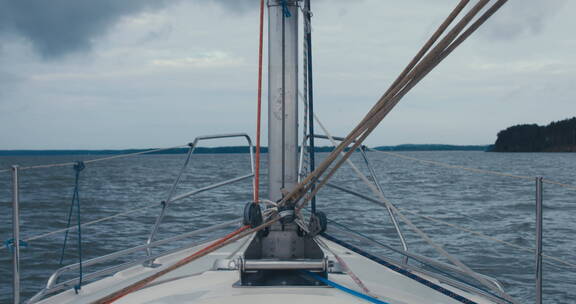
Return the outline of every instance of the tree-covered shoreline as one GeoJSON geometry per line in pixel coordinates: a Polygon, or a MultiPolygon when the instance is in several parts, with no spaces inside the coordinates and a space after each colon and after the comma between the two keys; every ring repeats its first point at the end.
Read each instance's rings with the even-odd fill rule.
{"type": "Polygon", "coordinates": [[[525,124],[513,126],[499,132],[497,139],[491,151],[496,152],[576,152],[576,117],[551,123],[546,126],[540,126],[536,124],[525,124]]]}

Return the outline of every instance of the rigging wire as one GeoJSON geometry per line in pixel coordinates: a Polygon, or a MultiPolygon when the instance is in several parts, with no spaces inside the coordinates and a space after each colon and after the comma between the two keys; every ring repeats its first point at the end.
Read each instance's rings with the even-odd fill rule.
{"type": "MultiPolygon", "coordinates": [[[[307,90],[308,112],[308,117],[303,118],[308,120],[309,136],[309,167],[312,172],[315,170],[315,157],[314,118],[313,95],[312,52],[311,17],[312,16],[311,11],[310,0],[305,0],[305,18],[304,27],[306,38],[306,72],[307,77],[305,80],[307,90]]],[[[312,196],[311,201],[311,208],[312,214],[316,214],[316,196],[312,196]]],[[[315,186],[313,182],[310,191],[314,191],[315,186]]]]}

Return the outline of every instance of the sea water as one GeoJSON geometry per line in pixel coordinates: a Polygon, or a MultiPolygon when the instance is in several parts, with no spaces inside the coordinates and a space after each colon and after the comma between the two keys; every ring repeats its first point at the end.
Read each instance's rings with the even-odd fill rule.
{"type": "MultiPolygon", "coordinates": [[[[408,211],[442,220],[525,248],[535,248],[535,180],[486,174],[424,163],[371,151],[368,156],[374,167],[387,199],[401,209],[410,220],[450,253],[478,272],[501,280],[507,292],[525,304],[534,301],[535,258],[533,251],[526,251],[488,240],[454,228],[427,220],[408,211]]],[[[80,174],[79,191],[81,219],[84,223],[127,211],[136,210],[130,214],[82,228],[82,256],[84,260],[145,243],[160,209],[160,202],[165,199],[186,155],[144,155],[88,164],[80,174]]],[[[21,234],[24,239],[66,227],[75,182],[73,168],[67,167],[22,170],[20,174],[21,220],[21,234]]],[[[576,186],[576,153],[402,152],[397,152],[403,156],[530,177],[538,176],[576,186]]],[[[159,230],[157,240],[239,217],[245,203],[251,200],[251,182],[247,180],[188,198],[171,205],[159,230]]],[[[327,187],[319,193],[317,205],[329,218],[394,247],[401,247],[385,208],[327,187]]],[[[576,264],[576,191],[556,185],[544,183],[544,254],[576,264]]],[[[51,274],[59,268],[64,232],[28,242],[28,247],[21,249],[22,295],[25,300],[43,287],[51,274]]],[[[201,154],[194,157],[175,192],[181,193],[250,173],[249,155],[245,154],[201,154]]],[[[544,258],[544,303],[576,303],[576,270],[544,258]]],[[[0,240],[11,239],[11,195],[10,172],[0,172],[0,240]]],[[[23,166],[98,158],[94,155],[65,156],[0,157],[0,170],[15,164],[23,166]]],[[[9,249],[3,248],[0,255],[0,303],[8,303],[11,298],[12,261],[9,249]]],[[[410,251],[441,260],[445,260],[406,225],[402,225],[410,251]]],[[[371,196],[369,188],[345,165],[334,177],[333,182],[371,196]]],[[[71,230],[63,260],[64,265],[78,262],[78,242],[76,230],[71,230]]],[[[88,272],[142,256],[135,255],[84,269],[88,272]]],[[[189,239],[166,245],[156,251],[182,245],[189,239]]],[[[364,248],[384,255],[390,252],[376,247],[364,248]]],[[[368,174],[359,155],[352,159],[368,174]]],[[[78,273],[74,272],[62,279],[71,279],[78,273]]],[[[264,160],[263,181],[267,178],[264,160]]],[[[74,210],[72,225],[77,224],[74,210]]],[[[318,155],[319,161],[327,154],[318,155]]]]}

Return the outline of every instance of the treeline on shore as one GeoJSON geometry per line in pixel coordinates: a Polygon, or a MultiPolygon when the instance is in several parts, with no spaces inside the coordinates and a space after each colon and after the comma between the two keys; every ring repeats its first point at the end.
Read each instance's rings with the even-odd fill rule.
{"type": "Polygon", "coordinates": [[[546,126],[540,126],[536,124],[525,124],[513,126],[499,132],[495,143],[490,151],[497,152],[576,152],[576,117],[551,123],[546,126]]]}
{"type": "MultiPolygon", "coordinates": [[[[68,155],[108,155],[138,153],[154,150],[155,149],[126,149],[124,150],[0,150],[0,156],[33,156],[68,155]]],[[[388,146],[383,146],[375,147],[376,150],[389,151],[486,151],[490,146],[483,145],[479,146],[460,146],[456,145],[426,144],[421,145],[415,144],[404,144],[406,145],[388,146]]],[[[223,146],[221,147],[197,147],[194,153],[203,154],[228,154],[249,153],[249,146],[223,146]]],[[[150,154],[180,154],[187,153],[188,148],[177,148],[173,149],[147,153],[150,154]]],[[[315,152],[330,152],[335,148],[331,146],[320,146],[315,148],[315,152]]],[[[261,153],[268,153],[267,147],[261,147],[261,153]]]]}

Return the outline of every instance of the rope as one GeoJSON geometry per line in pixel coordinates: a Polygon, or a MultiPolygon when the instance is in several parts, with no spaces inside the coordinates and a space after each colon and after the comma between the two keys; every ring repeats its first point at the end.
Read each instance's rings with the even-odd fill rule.
{"type": "Polygon", "coordinates": [[[250,226],[246,225],[234,231],[220,239],[201,249],[195,252],[191,255],[180,260],[174,264],[154,274],[143,279],[92,303],[112,303],[121,298],[129,294],[137,291],[144,287],[158,278],[175,270],[199,258],[208,254],[224,245],[228,241],[239,235],[250,228],[250,226]]]}
{"type": "Polygon", "coordinates": [[[325,284],[335,288],[344,292],[372,303],[383,304],[388,304],[388,303],[358,292],[348,288],[335,282],[309,271],[302,271],[302,272],[319,281],[325,284]]]}
{"type": "Polygon", "coordinates": [[[432,43],[425,45],[421,53],[426,55],[422,59],[418,58],[417,63],[401,81],[392,85],[388,91],[389,93],[384,95],[367,114],[363,120],[353,129],[337,148],[330,153],[320,165],[279,202],[280,206],[297,203],[303,199],[300,209],[321,189],[347,159],[362,143],[399,101],[418,83],[464,41],[473,32],[508,0],[499,0],[479,18],[460,37],[459,35],[482,10],[488,4],[489,0],[480,0],[450,31],[434,48],[430,50],[431,46],[457,16],[469,0],[462,0],[438,30],[439,35],[432,37],[432,43]],[[339,154],[347,149],[349,151],[337,161],[339,154]],[[307,191],[311,189],[312,185],[317,186],[308,196],[307,191]],[[324,175],[323,179],[319,178],[324,175]]]}
{"type": "Polygon", "coordinates": [[[319,238],[315,238],[315,241],[323,248],[332,254],[341,265],[344,269],[346,272],[352,279],[363,291],[366,294],[374,297],[374,295],[372,295],[370,291],[365,285],[356,275],[342,258],[338,255],[323,241],[319,238]]]}
{"type": "MultiPolygon", "coordinates": [[[[376,104],[354,130],[352,130],[342,143],[331,153],[313,174],[305,181],[311,184],[322,175],[327,175],[317,186],[316,190],[312,192],[314,196],[334,174],[346,160],[352,154],[404,96],[450,53],[454,50],[451,43],[460,40],[457,37],[473,18],[482,10],[489,0],[481,0],[475,5],[429,53],[427,49],[422,53],[428,53],[403,79],[398,85],[392,86],[389,90],[376,104]],[[338,160],[337,159],[340,153],[348,148],[348,152],[338,160]]],[[[459,12],[458,6],[453,13],[447,20],[456,14],[454,12],[459,12]]],[[[459,5],[464,5],[469,1],[463,0],[459,5]]],[[[308,189],[312,186],[308,184],[302,187],[308,189]]],[[[295,193],[303,191],[301,189],[295,189],[295,193]]]]}
{"type": "Polygon", "coordinates": [[[262,89],[262,81],[263,59],[263,53],[264,11],[264,0],[260,0],[260,13],[259,36],[258,73],[257,104],[257,123],[256,138],[255,181],[254,190],[253,201],[256,205],[259,201],[260,167],[260,158],[261,150],[260,152],[261,140],[261,111],[262,89]]]}
{"type": "MultiPolygon", "coordinates": [[[[502,297],[514,303],[514,300],[493,286],[483,278],[479,276],[470,268],[456,258],[451,255],[440,246],[433,241],[429,236],[415,225],[407,218],[391,203],[385,198],[382,192],[378,190],[374,184],[370,182],[367,178],[352,162],[348,157],[345,160],[362,181],[367,185],[374,194],[378,197],[381,204],[393,211],[415,232],[426,242],[455,265],[465,272],[471,277],[496,292],[502,297]]],[[[316,121],[334,145],[336,144],[332,136],[316,116],[315,117],[316,121]]],[[[297,210],[301,209],[302,205],[297,209],[297,210]]]]}
{"type": "Polygon", "coordinates": [[[81,288],[82,284],[83,273],[82,260],[82,241],[80,208],[79,187],[80,172],[85,168],[85,164],[81,161],[79,161],[74,165],[75,175],[75,183],[74,187],[72,200],[70,206],[67,222],[67,228],[63,243],[59,265],[62,266],[63,264],[69,231],[68,229],[70,228],[72,215],[75,204],[77,208],[77,227],[78,235],[77,233],[78,247],[79,273],[79,280],[78,284],[73,287],[76,293],[76,295],[81,288]]]}
{"type": "Polygon", "coordinates": [[[453,299],[465,304],[477,304],[477,303],[464,297],[463,296],[441,286],[423,277],[421,277],[410,271],[400,267],[387,261],[382,259],[348,243],[334,237],[326,233],[322,233],[322,236],[328,240],[346,248],[358,254],[392,270],[411,279],[416,281],[445,295],[453,299]]]}
{"type": "Polygon", "coordinates": [[[284,216],[276,214],[276,217],[270,217],[267,222],[251,229],[249,226],[245,226],[226,236],[186,258],[167,268],[151,276],[133,284],[125,288],[93,302],[91,303],[95,304],[112,303],[117,299],[131,292],[133,292],[142,288],[157,278],[191,262],[216,250],[243,238],[251,234],[266,228],[281,220],[284,216]]]}
{"type": "MultiPolygon", "coordinates": [[[[442,224],[447,225],[459,230],[479,236],[486,239],[510,246],[519,249],[530,252],[534,252],[535,248],[525,247],[521,246],[495,238],[489,236],[479,232],[475,231],[453,224],[414,212],[403,208],[396,208],[398,209],[416,216],[442,224]]],[[[423,160],[406,156],[400,154],[381,151],[369,148],[368,150],[392,155],[413,160],[429,163],[438,164],[444,166],[462,169],[468,169],[472,171],[481,171],[484,173],[494,173],[505,176],[511,176],[508,174],[492,171],[469,168],[461,166],[456,166],[438,162],[423,160]]],[[[316,121],[334,146],[337,144],[330,133],[316,115],[313,115],[316,121]]],[[[547,255],[542,256],[568,266],[576,267],[576,264],[571,263],[555,257],[547,255]]],[[[348,158],[347,162],[352,168],[358,176],[364,176],[354,164],[348,158]]],[[[368,180],[363,181],[372,185],[368,180]]],[[[534,178],[526,177],[531,180],[534,178]]]]}

